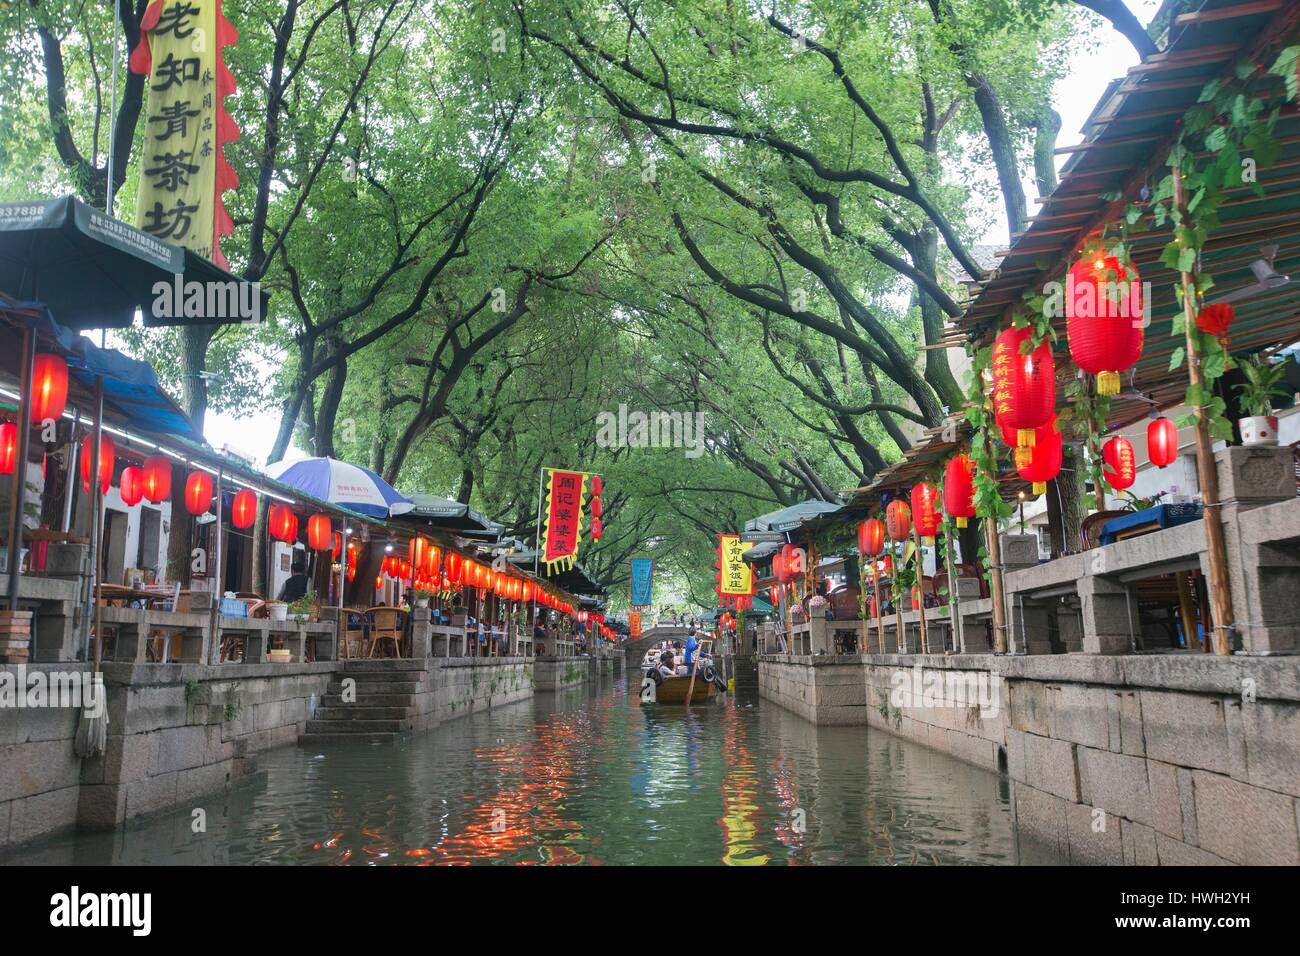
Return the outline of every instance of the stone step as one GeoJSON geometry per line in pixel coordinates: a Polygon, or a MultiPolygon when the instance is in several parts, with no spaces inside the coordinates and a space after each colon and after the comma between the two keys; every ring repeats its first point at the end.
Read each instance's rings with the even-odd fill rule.
{"type": "Polygon", "coordinates": [[[346,707],[352,708],[359,707],[414,707],[414,695],[409,693],[397,694],[369,693],[359,693],[353,701],[344,701],[340,692],[334,691],[324,695],[321,700],[321,707],[327,708],[346,707]]]}
{"type": "MultiPolygon", "coordinates": [[[[416,681],[391,681],[379,683],[365,683],[358,681],[356,687],[356,691],[358,702],[374,695],[387,696],[399,694],[404,695],[415,695],[420,687],[416,681]]],[[[342,691],[342,683],[336,679],[327,688],[327,695],[339,695],[342,691]]]]}
{"type": "Polygon", "coordinates": [[[420,671],[424,669],[418,662],[412,659],[389,659],[378,658],[372,659],[364,658],[362,659],[349,659],[344,662],[344,668],[346,672],[359,671],[381,672],[392,671],[420,671]]]}
{"type": "Polygon", "coordinates": [[[386,671],[354,670],[348,668],[335,678],[352,678],[359,684],[373,684],[395,682],[415,682],[424,678],[426,672],[422,669],[406,669],[386,671]]]}
{"type": "Polygon", "coordinates": [[[413,722],[408,719],[385,719],[379,720],[351,719],[328,720],[322,719],[314,719],[306,721],[306,733],[338,733],[399,732],[413,730],[413,722]]]}
{"type": "Polygon", "coordinates": [[[411,706],[378,706],[358,703],[345,705],[320,707],[313,717],[317,720],[399,720],[413,716],[415,708],[411,706]]]}
{"type": "Polygon", "coordinates": [[[299,738],[299,746],[312,746],[323,744],[345,743],[350,745],[358,743],[392,743],[404,737],[406,733],[386,732],[343,733],[331,732],[306,733],[299,738]]]}

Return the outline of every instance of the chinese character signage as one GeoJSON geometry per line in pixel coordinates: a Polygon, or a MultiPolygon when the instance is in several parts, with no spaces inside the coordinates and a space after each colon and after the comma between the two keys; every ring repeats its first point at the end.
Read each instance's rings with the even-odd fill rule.
{"type": "Polygon", "coordinates": [[[742,559],[745,552],[753,546],[753,542],[743,542],[737,534],[719,534],[718,563],[719,575],[717,588],[721,606],[741,610],[752,608],[753,580],[752,568],[742,559]]]}
{"type": "Polygon", "coordinates": [[[630,604],[635,607],[640,606],[648,606],[652,604],[653,570],[653,559],[645,558],[632,558],[631,563],[631,573],[630,604]]]}
{"type": "Polygon", "coordinates": [[[633,611],[628,613],[629,637],[632,641],[638,639],[642,636],[642,622],[640,612],[633,611]]]}
{"type": "Polygon", "coordinates": [[[218,242],[233,232],[233,224],[220,197],[223,191],[237,187],[237,176],[222,154],[224,145],[240,135],[222,102],[236,90],[233,78],[223,61],[222,50],[236,41],[237,33],[223,14],[221,0],[151,0],[141,21],[141,39],[130,58],[131,71],[146,75],[147,105],[136,216],[137,226],[154,236],[191,249],[224,268],[227,264],[218,242]]]}
{"type": "Polygon", "coordinates": [[[542,548],[542,561],[546,564],[548,574],[557,569],[566,570],[572,568],[575,562],[581,533],[581,523],[588,478],[586,473],[548,469],[549,479],[547,484],[546,511],[547,518],[542,548]]]}

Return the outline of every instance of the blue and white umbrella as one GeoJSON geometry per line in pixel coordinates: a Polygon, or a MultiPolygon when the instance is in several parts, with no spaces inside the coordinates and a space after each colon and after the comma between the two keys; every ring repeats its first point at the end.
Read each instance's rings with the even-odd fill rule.
{"type": "Polygon", "coordinates": [[[290,461],[284,460],[267,465],[266,473],[272,478],[297,488],[305,493],[366,516],[384,518],[409,512],[413,506],[412,502],[400,494],[379,476],[369,469],[327,457],[315,457],[290,461]]]}

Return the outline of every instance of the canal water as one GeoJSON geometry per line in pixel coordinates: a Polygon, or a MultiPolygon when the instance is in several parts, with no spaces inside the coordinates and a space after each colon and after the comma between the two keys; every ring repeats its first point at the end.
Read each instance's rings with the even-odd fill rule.
{"type": "Polygon", "coordinates": [[[192,807],[127,827],[115,834],[72,834],[6,857],[4,863],[149,864],[609,864],[1006,864],[1054,861],[1021,848],[1013,831],[1008,780],[927,749],[865,728],[818,728],[768,702],[743,697],[692,709],[642,707],[620,678],[460,718],[398,743],[291,747],[261,754],[255,780],[198,804],[206,814],[206,832],[194,833],[192,807]]]}

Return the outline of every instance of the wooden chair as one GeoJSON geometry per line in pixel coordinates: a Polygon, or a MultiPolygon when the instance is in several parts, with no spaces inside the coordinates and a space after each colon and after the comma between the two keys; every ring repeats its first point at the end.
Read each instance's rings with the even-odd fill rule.
{"type": "Polygon", "coordinates": [[[342,631],[340,638],[339,654],[340,658],[347,658],[352,655],[348,646],[354,642],[359,652],[364,652],[366,639],[366,611],[359,608],[344,608],[339,612],[342,622],[342,631]]]}
{"type": "Polygon", "coordinates": [[[1089,515],[1081,521],[1080,532],[1082,550],[1086,551],[1098,547],[1102,527],[1112,519],[1132,513],[1128,510],[1104,510],[1089,515]]]}
{"type": "Polygon", "coordinates": [[[369,627],[369,650],[368,657],[373,657],[381,642],[391,642],[393,651],[392,657],[401,657],[402,630],[400,616],[402,612],[400,608],[388,606],[379,606],[367,609],[364,613],[364,617],[369,627]]]}

